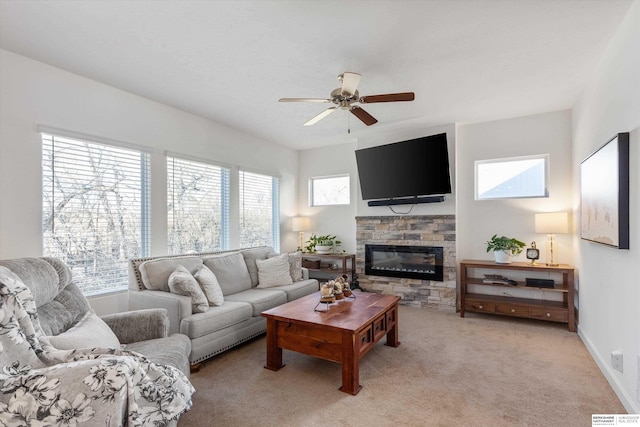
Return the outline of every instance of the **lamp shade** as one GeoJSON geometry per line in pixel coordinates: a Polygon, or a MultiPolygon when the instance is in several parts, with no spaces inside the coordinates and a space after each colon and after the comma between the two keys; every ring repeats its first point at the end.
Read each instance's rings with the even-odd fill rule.
{"type": "Polygon", "coordinates": [[[541,213],[535,214],[535,232],[542,234],[561,234],[568,233],[568,212],[555,212],[553,213],[541,213]]]}
{"type": "Polygon", "coordinates": [[[292,220],[292,231],[308,231],[310,228],[310,218],[306,217],[293,217],[292,220]]]}

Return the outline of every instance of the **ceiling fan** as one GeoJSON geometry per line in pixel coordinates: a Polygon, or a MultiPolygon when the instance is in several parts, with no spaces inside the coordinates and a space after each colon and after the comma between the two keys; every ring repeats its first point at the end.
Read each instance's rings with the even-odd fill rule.
{"type": "Polygon", "coordinates": [[[354,104],[361,103],[361,104],[386,102],[413,101],[416,95],[412,92],[373,95],[360,97],[359,93],[357,89],[361,78],[361,74],[350,72],[345,72],[337,76],[342,87],[334,89],[328,99],[320,98],[281,98],[278,102],[302,102],[325,103],[332,103],[337,105],[325,110],[319,114],[307,121],[303,126],[309,126],[313,125],[329,115],[339,109],[347,110],[368,126],[373,125],[379,121],[359,106],[354,104]]]}

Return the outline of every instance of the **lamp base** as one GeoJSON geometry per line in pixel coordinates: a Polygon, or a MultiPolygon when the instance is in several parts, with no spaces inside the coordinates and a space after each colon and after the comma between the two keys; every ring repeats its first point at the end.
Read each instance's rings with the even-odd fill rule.
{"type": "Polygon", "coordinates": [[[546,265],[549,266],[559,266],[558,259],[558,245],[553,234],[549,234],[546,243],[546,260],[547,258],[546,265]]]}

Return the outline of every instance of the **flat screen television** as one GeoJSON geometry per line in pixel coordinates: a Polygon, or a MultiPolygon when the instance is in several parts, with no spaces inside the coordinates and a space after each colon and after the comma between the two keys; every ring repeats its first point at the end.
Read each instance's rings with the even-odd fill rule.
{"type": "Polygon", "coordinates": [[[440,195],[451,193],[451,184],[446,133],[443,133],[354,151],[355,152],[361,191],[364,200],[381,199],[388,199],[440,195]]]}

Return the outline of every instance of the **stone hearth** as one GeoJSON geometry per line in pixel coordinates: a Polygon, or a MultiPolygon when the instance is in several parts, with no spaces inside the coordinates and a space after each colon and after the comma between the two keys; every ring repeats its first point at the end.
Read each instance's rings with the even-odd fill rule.
{"type": "Polygon", "coordinates": [[[402,298],[401,304],[409,305],[423,308],[429,307],[447,311],[455,312],[457,295],[456,288],[456,278],[457,274],[455,220],[455,215],[415,215],[413,216],[378,216],[356,217],[356,271],[359,277],[359,286],[368,291],[396,295],[402,298]],[[442,246],[444,250],[444,277],[442,282],[426,280],[365,275],[365,244],[407,245],[416,246],[442,246]]]}

